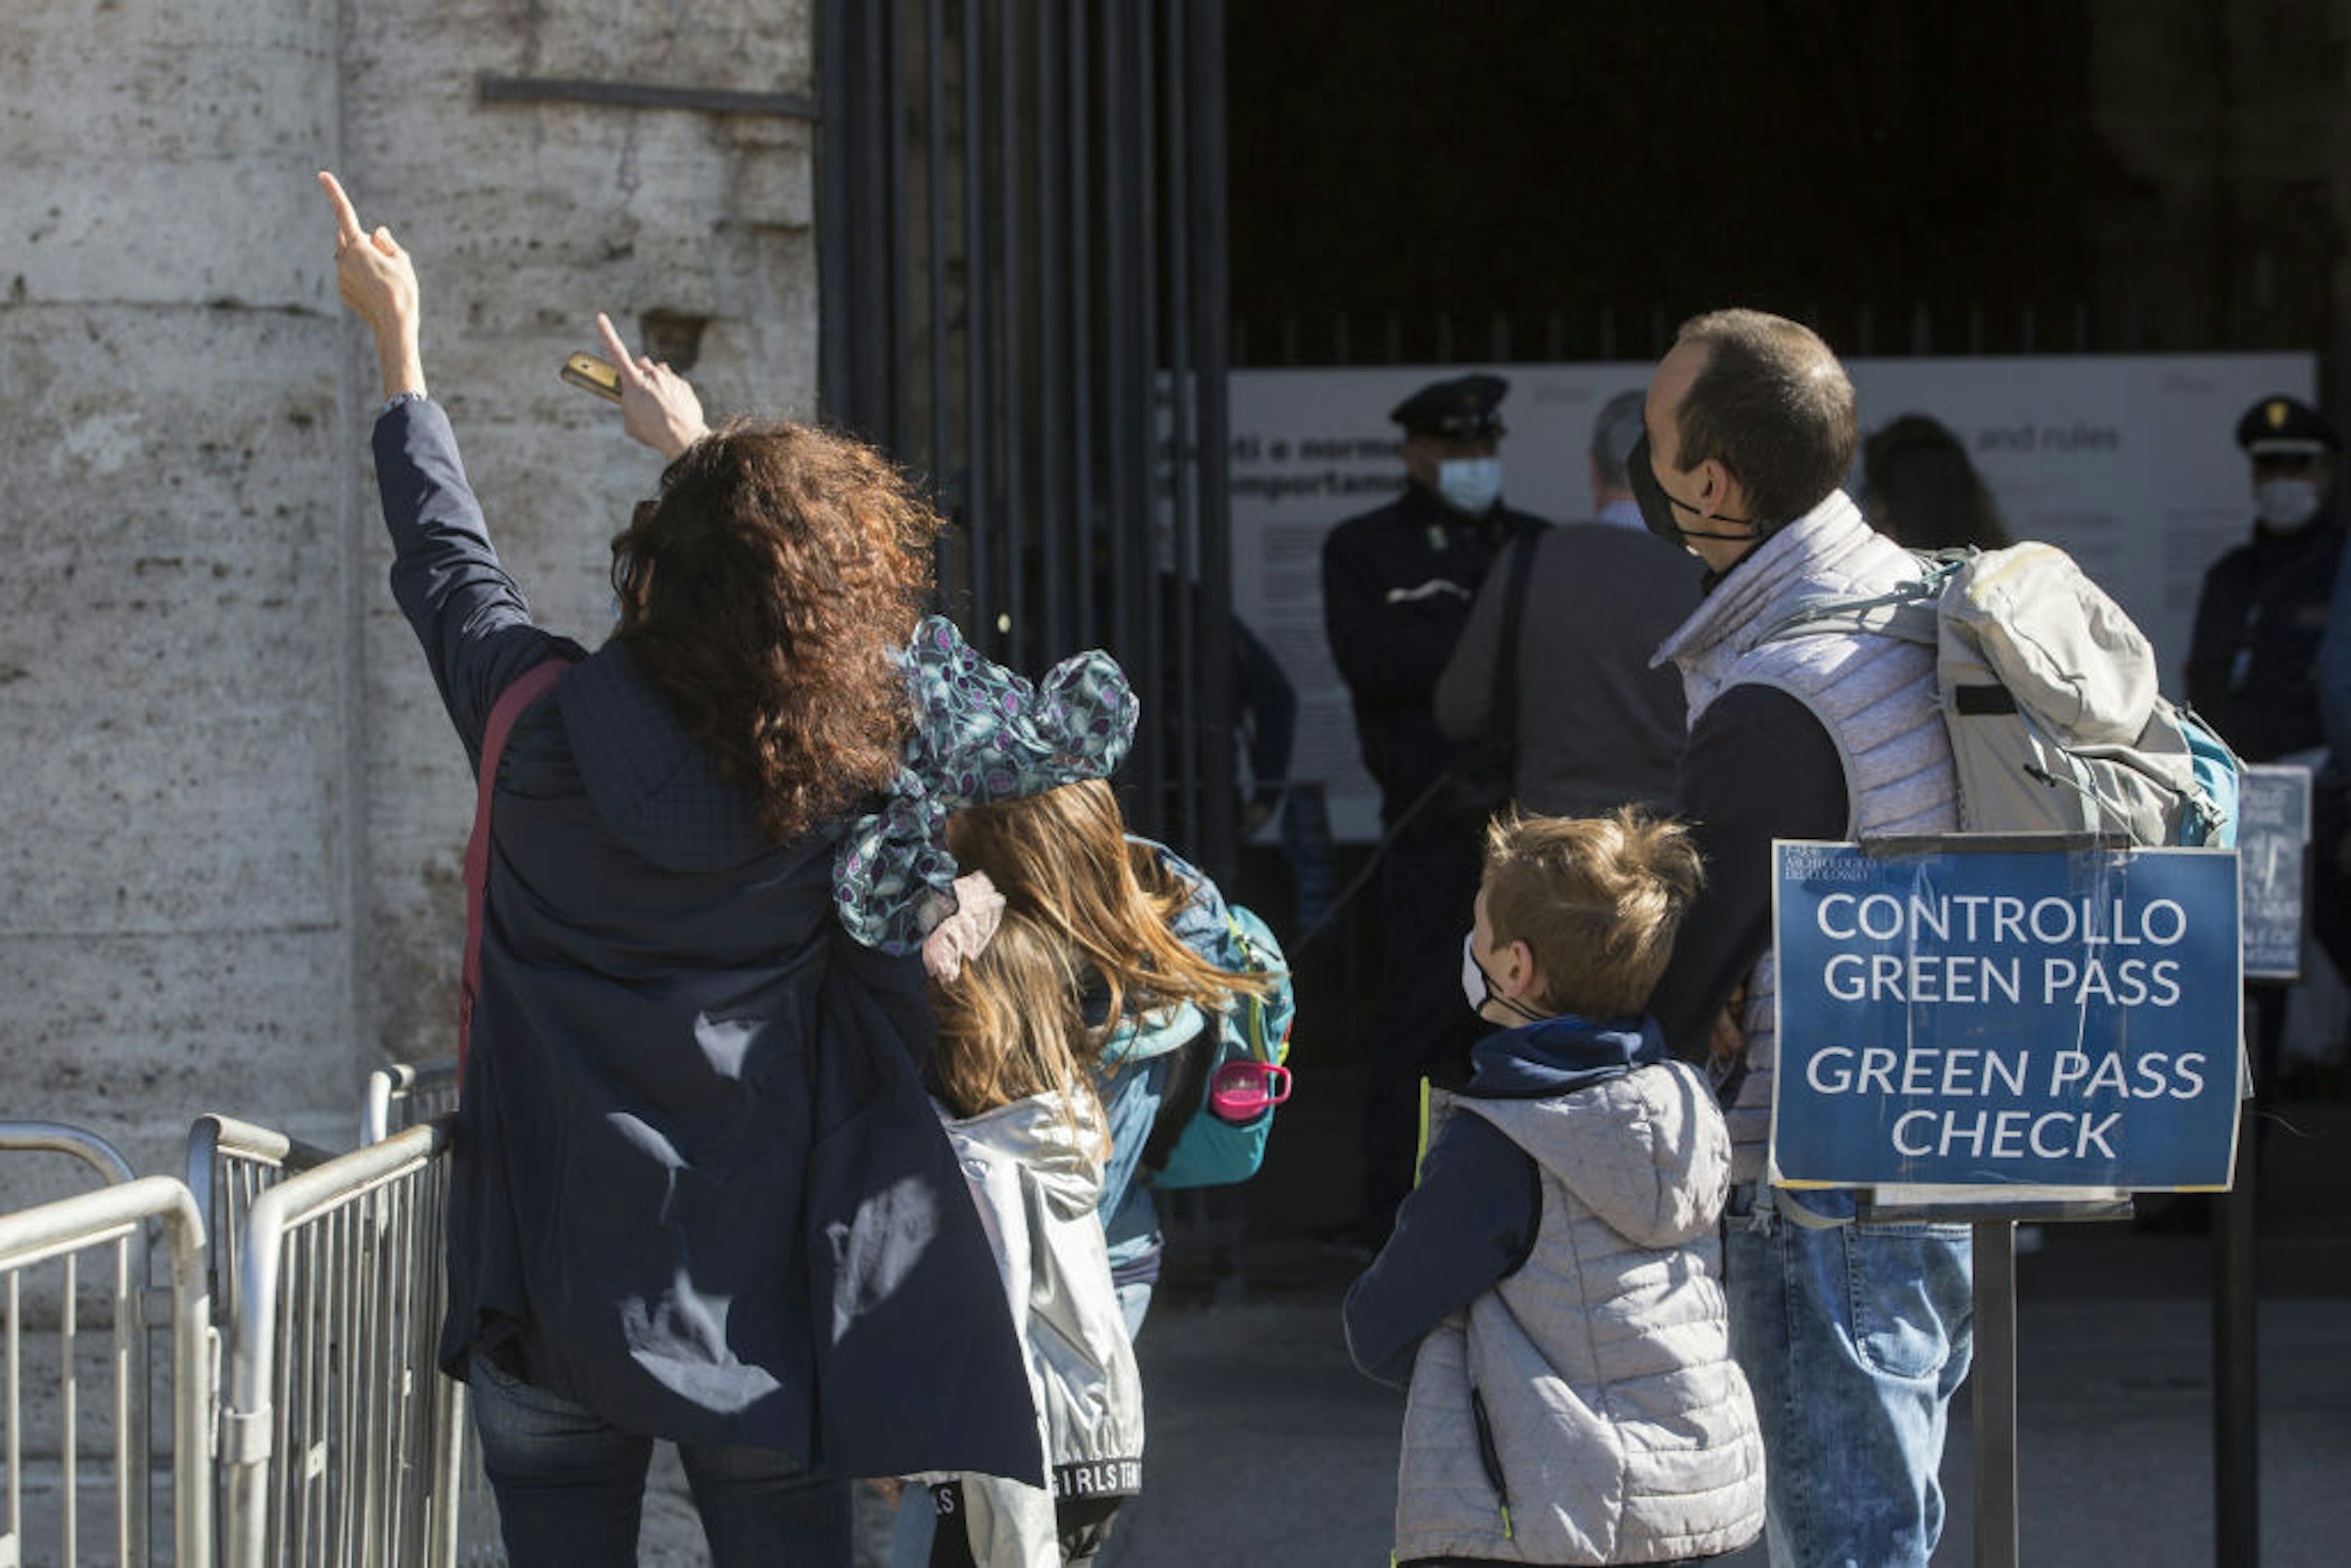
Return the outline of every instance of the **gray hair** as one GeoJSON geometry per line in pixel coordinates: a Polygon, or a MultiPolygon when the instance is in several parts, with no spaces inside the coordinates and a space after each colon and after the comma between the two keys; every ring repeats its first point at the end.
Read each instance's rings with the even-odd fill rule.
{"type": "Polygon", "coordinates": [[[1603,404],[1593,422],[1590,449],[1602,488],[1628,489],[1627,465],[1631,451],[1645,432],[1645,391],[1637,389],[1619,392],[1603,404]]]}

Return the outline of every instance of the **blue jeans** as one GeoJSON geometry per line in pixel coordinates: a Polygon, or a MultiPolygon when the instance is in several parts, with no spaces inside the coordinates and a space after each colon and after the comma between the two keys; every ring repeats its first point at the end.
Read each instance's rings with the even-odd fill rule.
{"type": "MultiPolygon", "coordinates": [[[[1769,1209],[1790,1197],[1741,1183],[1728,1206],[1725,1264],[1732,1354],[1750,1382],[1764,1440],[1768,1479],[1766,1537],[1774,1568],[1885,1568],[1929,1563],[1946,1512],[1938,1478],[1949,1401],[1966,1377],[1971,1354],[1971,1239],[1966,1225],[1892,1225],[1813,1229],[1769,1209]]],[[[1849,1217],[1853,1208],[1846,1194],[1804,1193],[1797,1197],[1813,1212],[1849,1217]]]]}
{"type": "MultiPolygon", "coordinates": [[[[469,1390],[511,1568],[628,1568],[635,1564],[644,1484],[653,1439],[613,1427],[585,1408],[535,1386],[477,1354],[472,1363],[469,1390]]],[[[805,1564],[811,1568],[836,1568],[852,1561],[852,1518],[847,1482],[810,1477],[799,1459],[771,1449],[680,1444],[679,1451],[716,1568],[805,1564]]]]}

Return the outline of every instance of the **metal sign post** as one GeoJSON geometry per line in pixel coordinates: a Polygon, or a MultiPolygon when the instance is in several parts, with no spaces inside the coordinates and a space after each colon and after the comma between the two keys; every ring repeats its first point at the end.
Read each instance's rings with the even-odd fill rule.
{"type": "MultiPolygon", "coordinates": [[[[2212,1377],[2216,1563],[2228,1564],[2259,1562],[2259,1468],[2256,1244],[2258,1146],[2248,1104],[2235,1184],[2216,1204],[2212,1231],[2213,1269],[2212,1377]]],[[[2292,982],[2303,975],[2307,923],[2313,779],[2310,768],[2262,764],[2244,768],[2239,805],[2239,850],[2244,915],[2244,975],[2248,980],[2292,982]]]]}
{"type": "Polygon", "coordinates": [[[2241,1061],[2243,926],[2234,852],[2136,848],[2079,838],[1964,836],[1869,845],[1782,841],[1775,846],[1774,936],[1781,1053],[1774,1079],[1771,1168],[1782,1186],[1859,1188],[1855,1223],[1927,1219],[1973,1225],[1978,1565],[2011,1568],[2020,1561],[2016,1469],[2017,1399],[2013,1225],[2020,1220],[2126,1218],[2130,1190],[2226,1190],[2235,1164],[2241,1061]]]}

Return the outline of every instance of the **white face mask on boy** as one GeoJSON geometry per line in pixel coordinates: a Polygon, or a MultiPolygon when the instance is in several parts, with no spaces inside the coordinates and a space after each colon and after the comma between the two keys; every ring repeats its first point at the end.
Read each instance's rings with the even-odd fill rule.
{"type": "Polygon", "coordinates": [[[1475,928],[1464,936],[1462,982],[1465,997],[1473,1011],[1483,1017],[1488,1004],[1499,1005],[1531,1021],[1540,1021],[1544,1016],[1515,998],[1499,994],[1493,988],[1491,980],[1477,959],[1474,949],[1475,928]]]}

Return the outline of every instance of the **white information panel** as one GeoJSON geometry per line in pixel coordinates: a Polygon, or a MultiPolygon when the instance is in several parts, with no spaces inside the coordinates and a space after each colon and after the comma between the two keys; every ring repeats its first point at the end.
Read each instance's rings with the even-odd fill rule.
{"type": "MultiPolygon", "coordinates": [[[[2236,419],[2263,394],[2313,395],[2316,363],[2310,354],[1848,360],[1865,431],[1914,411],[1938,418],[1966,441],[2017,538],[2042,538],[2064,548],[2119,601],[2155,643],[2173,696],[2179,693],[2198,589],[2206,567],[2251,531],[2250,472],[2232,438],[2236,419]]],[[[1282,663],[1299,694],[1299,727],[1292,777],[1324,780],[1335,837],[1366,842],[1377,834],[1377,793],[1362,768],[1347,699],[1324,641],[1320,585],[1321,543],[1334,523],[1381,504],[1402,484],[1397,432],[1386,412],[1427,382],[1477,366],[1237,371],[1230,375],[1231,498],[1235,607],[1282,663]]],[[[1502,446],[1509,504],[1557,521],[1591,512],[1587,449],[1594,412],[1616,392],[1646,387],[1647,362],[1499,366],[1512,386],[1501,411],[1510,431],[1502,446]]]]}

